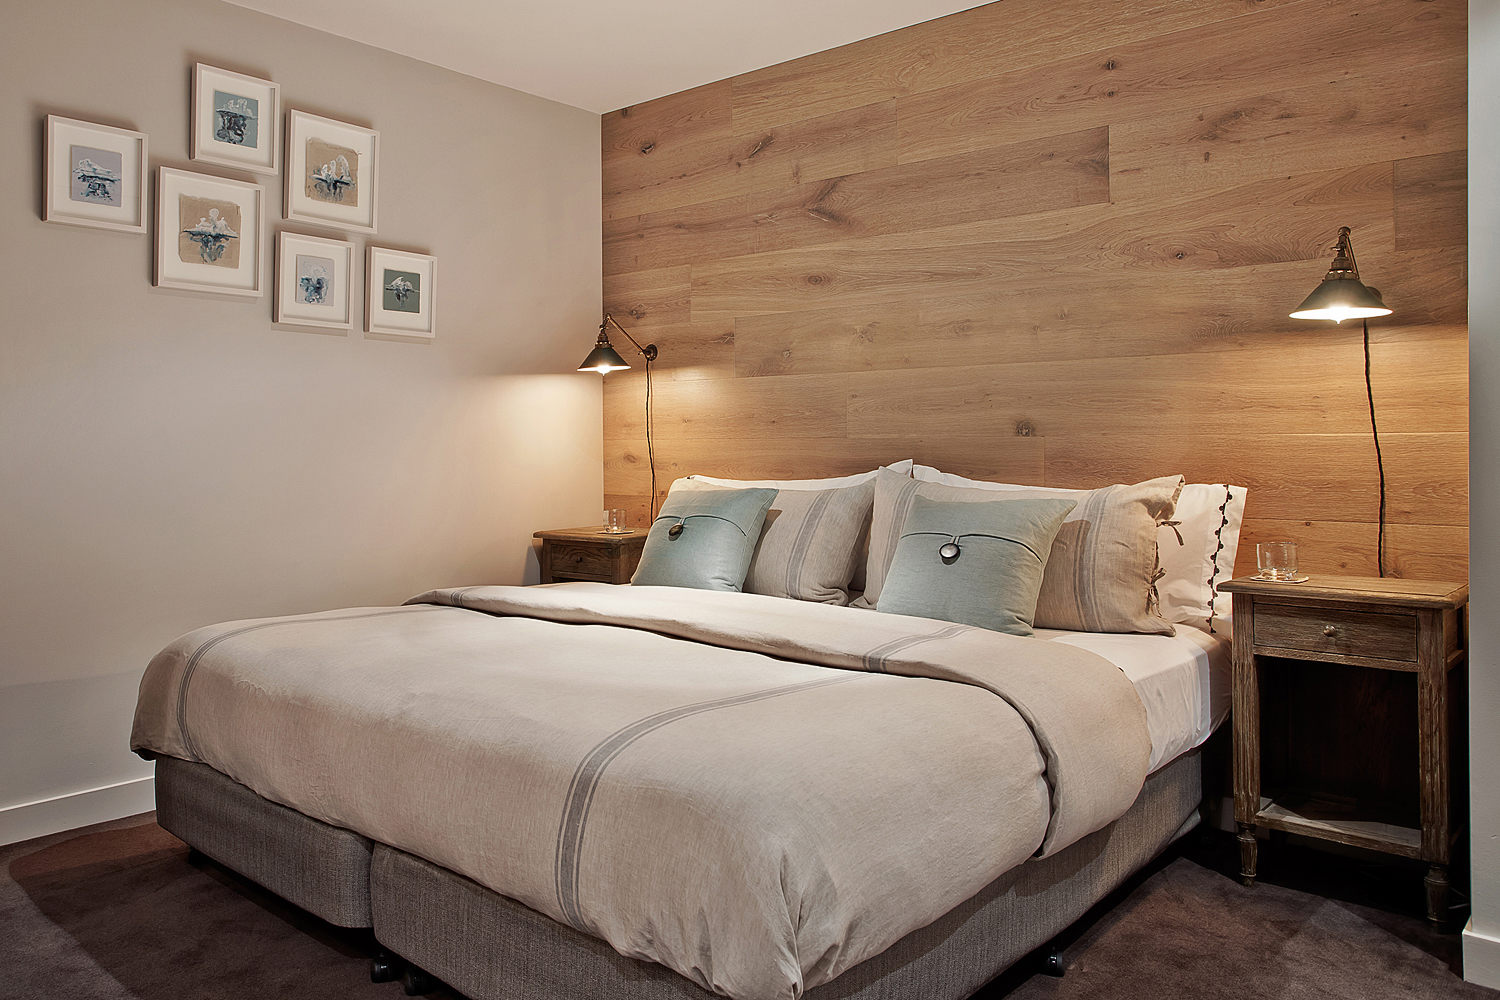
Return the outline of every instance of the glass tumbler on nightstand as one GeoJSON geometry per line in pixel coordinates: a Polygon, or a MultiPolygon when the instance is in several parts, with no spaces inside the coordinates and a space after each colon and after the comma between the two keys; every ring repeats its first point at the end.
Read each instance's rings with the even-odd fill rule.
{"type": "Polygon", "coordinates": [[[604,509],[603,516],[603,529],[600,533],[619,534],[626,533],[631,530],[625,525],[625,510],[620,508],[604,509]]]}
{"type": "Polygon", "coordinates": [[[1299,575],[1296,544],[1290,541],[1269,541],[1257,543],[1257,563],[1259,571],[1258,579],[1289,583],[1300,583],[1310,579],[1305,575],[1299,575]]]}

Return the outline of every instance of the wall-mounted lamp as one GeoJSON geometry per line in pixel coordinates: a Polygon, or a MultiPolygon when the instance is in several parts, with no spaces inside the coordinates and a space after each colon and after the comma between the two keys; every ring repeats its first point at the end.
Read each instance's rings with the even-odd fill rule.
{"type": "Polygon", "coordinates": [[[1393,312],[1385,305],[1378,290],[1364,285],[1359,278],[1349,227],[1340,227],[1334,259],[1321,283],[1289,317],[1300,319],[1331,320],[1339,324],[1345,319],[1361,319],[1363,328],[1364,370],[1379,481],[1379,520],[1377,550],[1377,568],[1380,576],[1384,578],[1384,543],[1386,520],[1386,487],[1371,385],[1368,318],[1389,315],[1393,312]]]}
{"type": "Polygon", "coordinates": [[[658,350],[655,344],[642,345],[607,312],[599,328],[598,338],[594,348],[580,365],[578,371],[595,371],[603,375],[615,370],[626,370],[632,368],[611,345],[606,329],[611,325],[627,338],[644,359],[646,380],[645,411],[645,424],[651,480],[651,494],[649,504],[650,518],[654,523],[657,497],[657,479],[654,461],[652,363],[658,358],[658,350]]]}

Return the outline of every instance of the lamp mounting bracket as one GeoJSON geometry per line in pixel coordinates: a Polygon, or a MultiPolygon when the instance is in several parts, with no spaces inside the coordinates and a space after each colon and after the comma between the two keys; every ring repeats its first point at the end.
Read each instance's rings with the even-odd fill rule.
{"type": "Polygon", "coordinates": [[[656,345],[652,344],[641,345],[635,338],[608,313],[606,313],[600,328],[601,336],[607,336],[605,332],[607,326],[612,325],[627,338],[647,362],[654,362],[658,356],[658,349],[656,345]]]}

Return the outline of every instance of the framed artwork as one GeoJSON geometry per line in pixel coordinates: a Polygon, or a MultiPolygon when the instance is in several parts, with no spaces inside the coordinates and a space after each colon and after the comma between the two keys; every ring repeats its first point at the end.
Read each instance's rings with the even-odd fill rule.
{"type": "Polygon", "coordinates": [[[148,141],[143,133],[49,115],[46,122],[46,151],[44,221],[144,234],[147,227],[146,188],[148,141]]]}
{"type": "Polygon", "coordinates": [[[277,245],[276,284],[273,313],[274,323],[345,330],[352,328],[350,281],[352,273],[353,245],[344,241],[296,234],[283,231],[279,235],[277,245]]]}
{"type": "Polygon", "coordinates": [[[287,163],[283,217],[287,219],[347,230],[373,233],[376,229],[376,211],[378,180],[379,132],[301,112],[287,112],[287,163]]]}
{"type": "Polygon", "coordinates": [[[259,185],[159,166],[157,187],[156,260],[154,286],[254,297],[264,294],[261,235],[265,189],[259,185]]]}
{"type": "Polygon", "coordinates": [[[365,332],[430,338],[435,336],[435,257],[380,248],[367,247],[365,332]]]}
{"type": "Polygon", "coordinates": [[[198,63],[194,69],[191,107],[190,154],[191,160],[274,175],[279,169],[278,126],[279,106],[279,84],[235,73],[198,63]]]}

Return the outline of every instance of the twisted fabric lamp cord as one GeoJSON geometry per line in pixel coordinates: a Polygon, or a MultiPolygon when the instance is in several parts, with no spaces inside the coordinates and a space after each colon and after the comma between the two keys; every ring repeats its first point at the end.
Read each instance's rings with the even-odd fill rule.
{"type": "Polygon", "coordinates": [[[651,493],[648,506],[650,515],[648,526],[654,523],[656,517],[657,491],[657,477],[654,458],[653,421],[652,360],[648,357],[645,361],[646,391],[645,398],[646,438],[650,471],[651,493]]]}
{"type": "Polygon", "coordinates": [[[1364,369],[1373,439],[1379,480],[1379,496],[1377,562],[1378,575],[1383,578],[1385,574],[1385,566],[1384,555],[1387,502],[1386,493],[1386,484],[1380,447],[1371,380],[1371,365],[1368,320],[1363,320],[1364,369]]]}

